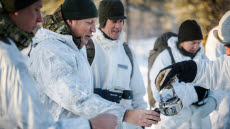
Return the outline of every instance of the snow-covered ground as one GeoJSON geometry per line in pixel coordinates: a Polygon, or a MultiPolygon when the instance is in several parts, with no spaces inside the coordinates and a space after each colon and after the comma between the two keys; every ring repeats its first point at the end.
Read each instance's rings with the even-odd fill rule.
{"type": "MultiPolygon", "coordinates": [[[[132,40],[131,39],[129,46],[134,50],[139,66],[141,72],[143,77],[146,89],[147,89],[147,84],[148,63],[149,50],[153,49],[154,41],[155,43],[156,38],[148,38],[150,39],[132,40]]],[[[228,100],[229,102],[229,98],[226,95],[226,97],[221,103],[218,111],[214,111],[210,116],[212,124],[212,129],[230,129],[229,125],[230,124],[226,125],[230,119],[229,110],[230,106],[228,100]],[[225,127],[222,125],[225,124],[225,127]]],[[[145,101],[148,102],[147,93],[144,97],[145,101]]],[[[153,125],[151,129],[154,129],[153,125]]],[[[208,127],[208,126],[209,125],[205,126],[208,127]]]]}
{"type": "MultiPolygon", "coordinates": [[[[148,60],[149,52],[152,48],[153,50],[154,41],[155,43],[156,38],[148,38],[150,39],[135,40],[131,40],[129,45],[133,50],[135,53],[138,63],[141,73],[142,73],[142,77],[143,77],[146,89],[147,89],[148,81],[148,76],[147,78],[148,70],[148,60]]],[[[144,97],[144,99],[147,103],[148,100],[147,93],[144,97]]]]}

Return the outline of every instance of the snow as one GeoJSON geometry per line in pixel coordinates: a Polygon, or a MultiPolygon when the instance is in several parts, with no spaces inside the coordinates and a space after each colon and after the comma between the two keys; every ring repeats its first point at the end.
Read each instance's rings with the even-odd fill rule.
{"type": "MultiPolygon", "coordinates": [[[[131,40],[129,45],[133,50],[137,59],[137,60],[139,67],[141,73],[143,78],[146,90],[147,90],[148,80],[148,59],[150,50],[153,49],[154,43],[156,39],[154,36],[153,38],[145,39],[135,40],[131,40]]],[[[147,91],[145,97],[144,95],[144,99],[148,104],[148,98],[147,91]]],[[[155,129],[154,128],[154,126],[152,126],[151,129],[155,129]]],[[[151,128],[146,127],[145,129],[149,129],[151,128]]],[[[149,103],[148,105],[148,110],[149,108],[149,103]]]]}
{"type": "MultiPolygon", "coordinates": [[[[152,48],[153,50],[154,41],[155,43],[156,38],[153,37],[153,38],[137,40],[131,40],[129,45],[133,50],[136,56],[139,67],[140,70],[143,78],[144,80],[146,90],[147,89],[148,81],[148,76],[147,78],[148,70],[148,62],[149,52],[152,48]]],[[[148,104],[148,98],[147,93],[144,97],[144,99],[148,104]]]]}

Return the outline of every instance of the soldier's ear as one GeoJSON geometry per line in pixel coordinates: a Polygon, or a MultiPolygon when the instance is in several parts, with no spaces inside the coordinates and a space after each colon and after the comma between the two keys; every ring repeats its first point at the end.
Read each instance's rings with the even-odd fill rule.
{"type": "Polygon", "coordinates": [[[14,16],[18,16],[18,12],[14,12],[13,14],[14,16]]]}
{"type": "Polygon", "coordinates": [[[70,27],[72,27],[72,20],[66,20],[67,25],[70,27]]]}
{"type": "Polygon", "coordinates": [[[10,13],[8,14],[11,20],[16,21],[19,17],[18,18],[19,13],[17,12],[12,12],[14,13],[10,13]]]}
{"type": "Polygon", "coordinates": [[[10,17],[17,17],[18,16],[18,12],[14,12],[12,13],[8,13],[10,17]]]}

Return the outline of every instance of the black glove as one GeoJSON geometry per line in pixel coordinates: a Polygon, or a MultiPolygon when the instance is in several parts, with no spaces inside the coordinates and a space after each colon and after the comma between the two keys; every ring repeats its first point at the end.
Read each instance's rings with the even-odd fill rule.
{"type": "Polygon", "coordinates": [[[156,78],[155,83],[157,85],[158,85],[162,88],[168,84],[169,82],[170,84],[171,79],[175,77],[176,75],[179,80],[179,82],[184,82],[186,83],[191,82],[195,79],[197,71],[197,67],[196,63],[192,60],[188,60],[190,61],[184,61],[177,63],[176,63],[165,68],[160,71],[156,78]],[[167,71],[168,70],[170,71],[167,71]]]}
{"type": "Polygon", "coordinates": [[[198,98],[198,101],[194,103],[193,104],[193,105],[200,106],[204,105],[206,102],[203,100],[208,97],[209,91],[210,90],[205,88],[198,86],[193,87],[195,88],[198,98]]]}

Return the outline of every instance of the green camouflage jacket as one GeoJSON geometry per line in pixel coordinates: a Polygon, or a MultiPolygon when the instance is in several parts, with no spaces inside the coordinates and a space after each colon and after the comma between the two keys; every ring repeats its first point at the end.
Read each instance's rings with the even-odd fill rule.
{"type": "Polygon", "coordinates": [[[8,37],[14,41],[19,50],[21,50],[27,47],[28,47],[28,46],[31,42],[31,41],[34,36],[34,34],[32,33],[27,33],[18,28],[8,17],[7,14],[8,16],[8,14],[4,12],[2,8],[0,8],[0,36],[8,37]]]}
{"type": "Polygon", "coordinates": [[[43,22],[42,24],[44,28],[60,34],[67,35],[71,35],[73,36],[73,40],[76,46],[80,49],[81,49],[81,45],[80,47],[81,41],[81,37],[75,37],[75,36],[71,34],[71,31],[65,22],[62,16],[61,7],[60,5],[59,7],[52,15],[48,15],[44,17],[43,22]]]}

